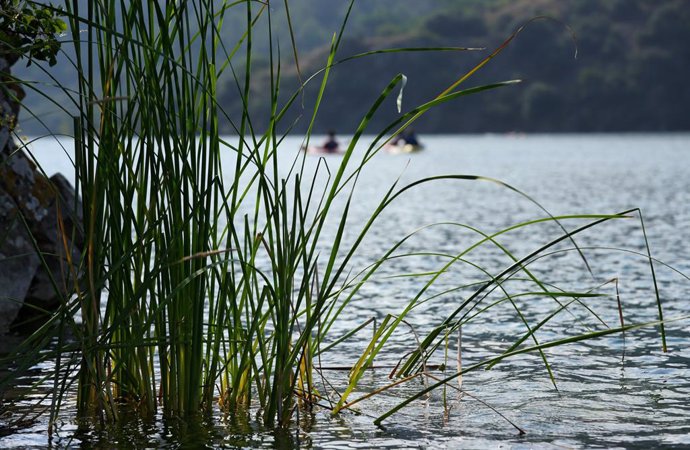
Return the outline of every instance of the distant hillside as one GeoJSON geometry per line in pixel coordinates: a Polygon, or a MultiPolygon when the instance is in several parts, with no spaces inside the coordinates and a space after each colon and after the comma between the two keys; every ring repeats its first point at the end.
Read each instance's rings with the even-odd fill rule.
{"type": "MultiPolygon", "coordinates": [[[[518,78],[524,81],[518,85],[459,99],[434,111],[415,126],[421,132],[464,132],[659,131],[690,130],[690,89],[686,86],[690,67],[690,0],[575,0],[566,2],[555,0],[393,0],[361,1],[356,2],[337,58],[375,49],[395,47],[435,46],[487,47],[485,52],[390,53],[348,62],[333,68],[316,124],[316,132],[334,128],[344,135],[352,132],[380,91],[398,72],[408,76],[403,108],[429,100],[495,48],[521,24],[536,16],[544,15],[559,20],[541,20],[531,23],[503,53],[465,83],[465,87],[518,78]],[[576,36],[578,56],[570,31],[562,24],[566,24],[576,36]]],[[[331,36],[338,30],[349,3],[344,0],[288,0],[303,80],[324,66],[331,36]]],[[[254,115],[253,126],[260,128],[268,122],[269,103],[268,43],[260,38],[268,20],[265,13],[254,32],[254,47],[259,50],[253,61],[250,107],[254,115]]],[[[299,84],[283,2],[272,1],[270,13],[280,52],[283,101],[299,84]]],[[[318,76],[284,121],[286,126],[304,115],[296,124],[297,131],[306,129],[319,80],[318,76]]],[[[241,106],[237,84],[228,71],[221,83],[219,101],[233,118],[241,106]]],[[[239,13],[226,18],[227,43],[234,43],[243,28],[244,17],[239,13]]],[[[374,118],[372,132],[396,117],[394,97],[374,118]]],[[[69,120],[55,114],[46,116],[51,124],[68,128],[69,120]]],[[[69,79],[71,68],[65,63],[53,73],[60,80],[69,79]]],[[[30,97],[28,102],[35,110],[48,111],[47,103],[30,97]]],[[[233,61],[235,72],[243,72],[241,57],[233,61]]],[[[30,134],[33,126],[28,120],[22,128],[30,134]]],[[[230,123],[224,123],[222,132],[234,131],[230,123]]],[[[30,76],[36,72],[18,71],[19,76],[30,76]]],[[[261,6],[255,1],[254,12],[261,6]]]]}

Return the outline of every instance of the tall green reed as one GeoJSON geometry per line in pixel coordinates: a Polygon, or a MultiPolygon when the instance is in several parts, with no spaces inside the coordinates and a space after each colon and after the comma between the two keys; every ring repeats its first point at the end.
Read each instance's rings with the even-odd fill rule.
{"type": "MultiPolygon", "coordinates": [[[[217,80],[236,54],[221,45],[221,26],[226,10],[245,8],[246,30],[241,42],[244,46],[244,79],[235,76],[243,103],[248,106],[252,64],[253,26],[259,15],[266,16],[271,34],[271,10],[248,2],[220,3],[208,1],[162,5],[157,2],[130,3],[113,1],[88,3],[87,11],[80,11],[76,2],[67,5],[76,53],[75,65],[79,74],[80,115],[75,118],[78,184],[83,198],[87,246],[85,265],[86,288],[78,294],[84,330],[81,340],[83,358],[79,379],[79,407],[82,413],[96,409],[116,419],[119,401],[134,403],[146,414],[155,411],[158,397],[165,412],[181,415],[211,409],[217,380],[223,407],[250,406],[257,398],[267,423],[288,424],[298,397],[313,403],[313,357],[323,336],[320,325],[325,318],[328,330],[338,314],[330,314],[344,271],[361,238],[339,262],[349,200],[323,271],[319,276],[318,245],[335,200],[354,179],[345,177],[356,146],[373,114],[404,78],[396,77],[376,100],[356,132],[338,170],[324,192],[303,197],[303,174],[298,169],[287,179],[278,177],[279,122],[301,93],[293,94],[285,104],[279,104],[280,63],[270,48],[272,110],[267,131],[257,136],[246,106],[234,123],[240,137],[237,144],[223,142],[218,135],[218,117],[233,121],[215,104],[217,80]],[[228,181],[220,170],[221,150],[234,154],[234,177],[228,181]],[[240,215],[248,203],[251,212],[240,215]]],[[[334,38],[309,129],[313,125],[347,19],[334,38]]],[[[408,123],[448,95],[405,116],[408,123]]],[[[361,169],[365,161],[355,163],[355,172],[361,169]]]]}
{"type": "MultiPolygon", "coordinates": [[[[289,426],[294,410],[324,403],[315,384],[319,356],[353,334],[326,345],[340,316],[346,314],[363,286],[372,281],[379,270],[416,234],[402,236],[385,254],[355,276],[350,276],[351,263],[382,212],[409,190],[434,181],[492,182],[537,202],[499,181],[469,175],[439,175],[401,186],[392,185],[364,223],[351,223],[349,214],[359,174],[392,135],[399,133],[436,106],[469,95],[510,85],[516,81],[459,89],[462,84],[498,54],[519,34],[520,28],[492,53],[429,101],[400,114],[399,118],[381,130],[363,154],[355,152],[373,116],[389,98],[401,94],[406,78],[398,74],[383,89],[361,121],[339,163],[321,189],[317,180],[326,167],[311,176],[304,168],[304,154],[297,156],[286,176],[281,174],[278,155],[287,111],[296,106],[307,86],[320,81],[306,136],[308,142],[333,67],[350,60],[387,52],[469,50],[460,48],[386,49],[336,59],[353,3],[332,43],[325,66],[285,99],[281,94],[281,61],[272,41],[269,50],[271,111],[266,131],[256,131],[250,110],[256,23],[265,19],[271,42],[273,12],[266,5],[252,1],[140,2],[102,0],[83,3],[66,2],[78,82],[77,94],[70,97],[79,108],[74,118],[77,186],[82,198],[86,247],[82,264],[84,281],[57,317],[74,328],[75,341],[57,349],[60,354],[69,352],[74,358],[57,361],[53,418],[57,416],[61,399],[68,393],[73,366],[78,365],[78,410],[84,415],[116,420],[124,402],[147,417],[161,408],[166,415],[182,416],[210,412],[216,400],[224,410],[257,407],[267,425],[289,426]],[[234,85],[244,107],[236,116],[224,110],[215,102],[220,81],[234,85]],[[244,15],[246,29],[232,48],[224,40],[223,23],[229,14],[244,15]],[[223,140],[218,133],[220,121],[229,121],[238,134],[236,142],[223,140]],[[231,170],[221,170],[221,157],[232,164],[231,170]],[[328,220],[336,221],[334,232],[328,232],[328,220]]],[[[482,269],[487,279],[444,320],[430,331],[401,363],[393,386],[425,374],[427,361],[462,325],[502,303],[511,304],[527,330],[501,356],[459,370],[409,399],[406,403],[472,370],[530,350],[540,353],[549,377],[554,378],[543,348],[635,327],[631,324],[545,344],[537,339],[537,331],[560,313],[592,292],[559,292],[533,274],[527,265],[560,241],[573,241],[576,234],[600,223],[629,216],[633,211],[610,215],[552,216],[545,211],[545,217],[490,234],[474,229],[480,239],[457,254],[441,255],[446,261],[398,315],[385,317],[350,374],[349,385],[330,406],[336,413],[362,399],[349,400],[361,378],[411,311],[420,306],[438,279],[454,265],[467,263],[467,254],[481,246],[497,246],[509,261],[508,268],[498,274],[482,269]],[[563,235],[520,258],[498,243],[497,236],[544,222],[557,222],[563,235]],[[528,320],[505,285],[519,275],[557,305],[552,315],[537,324],[528,320]],[[486,293],[499,289],[506,295],[500,302],[480,306],[486,293]],[[592,222],[569,232],[562,223],[574,219],[592,222]]],[[[381,421],[399,409],[395,406],[381,421]]]]}
{"type": "Polygon", "coordinates": [[[84,360],[80,373],[80,410],[96,404],[115,417],[114,399],[130,399],[152,414],[159,391],[165,410],[182,414],[202,408],[205,387],[216,378],[204,363],[204,342],[217,331],[213,316],[207,317],[205,310],[206,296],[214,296],[208,254],[218,236],[219,198],[223,195],[219,169],[218,109],[215,105],[217,24],[225,9],[216,10],[213,2],[175,3],[106,1],[88,3],[87,11],[78,11],[78,1],[67,5],[75,45],[79,84],[80,115],[75,118],[77,166],[77,178],[84,205],[84,225],[87,244],[85,271],[87,289],[79,294],[85,331],[84,360]],[[157,380],[155,366],[161,369],[157,380]],[[86,28],[86,39],[79,33],[86,28]]]}

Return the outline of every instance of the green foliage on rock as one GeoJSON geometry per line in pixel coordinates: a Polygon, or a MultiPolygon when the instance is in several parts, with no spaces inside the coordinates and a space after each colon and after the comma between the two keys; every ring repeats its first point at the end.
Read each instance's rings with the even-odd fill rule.
{"type": "Polygon", "coordinates": [[[47,61],[52,67],[57,61],[56,57],[60,47],[60,43],[56,36],[66,30],[66,23],[59,18],[59,10],[49,6],[18,0],[3,0],[0,9],[0,56],[8,59],[13,63],[23,56],[29,57],[27,65],[31,65],[32,60],[47,61]]]}

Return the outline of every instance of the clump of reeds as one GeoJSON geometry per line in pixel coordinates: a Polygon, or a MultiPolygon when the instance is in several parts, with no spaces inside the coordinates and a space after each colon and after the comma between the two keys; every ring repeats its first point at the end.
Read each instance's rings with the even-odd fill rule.
{"type": "MultiPolygon", "coordinates": [[[[76,179],[82,200],[86,244],[82,283],[55,318],[73,329],[75,342],[59,344],[53,414],[57,414],[61,397],[69,394],[70,374],[76,368],[79,413],[116,420],[122,402],[149,416],[161,408],[165,414],[180,416],[211,411],[217,402],[224,409],[258,407],[266,424],[288,426],[296,408],[310,408],[321,400],[314,378],[317,355],[338,346],[322,346],[335,322],[346,312],[359,291],[412,235],[405,236],[355,277],[350,276],[350,263],[381,212],[410,188],[439,181],[499,181],[466,175],[441,175],[402,186],[392,186],[364,224],[348,223],[348,212],[359,173],[389,138],[438,105],[467,95],[509,85],[512,81],[463,89],[459,86],[506,47],[516,34],[436,97],[403,113],[377,136],[362,156],[354,152],[372,117],[388,97],[397,95],[406,78],[401,74],[389,82],[363,118],[341,160],[322,190],[304,171],[298,155],[288,177],[280,177],[277,154],[282,137],[279,125],[286,112],[301,98],[302,87],[281,104],[280,64],[271,44],[269,54],[272,103],[268,128],[261,133],[254,129],[249,111],[255,22],[272,18],[268,5],[250,1],[134,2],[106,0],[89,2],[83,11],[80,2],[66,2],[78,88],[73,98],[79,109],[74,118],[76,179]],[[218,82],[233,83],[245,107],[238,116],[231,116],[216,103],[218,82]],[[223,42],[222,24],[229,14],[243,14],[247,28],[238,43],[223,42]],[[220,121],[229,121],[237,132],[236,142],[224,141],[218,133],[220,121]],[[234,165],[230,172],[221,172],[221,155],[230,155],[234,165]],[[326,237],[325,223],[336,215],[336,235],[326,237]],[[329,238],[328,252],[319,246],[329,238]],[[334,207],[340,198],[345,208],[334,207]]],[[[348,399],[366,370],[439,277],[478,246],[497,246],[510,262],[504,272],[485,274],[487,278],[417,345],[413,345],[395,374],[407,381],[426,371],[426,361],[477,314],[491,314],[491,307],[482,303],[487,293],[502,289],[506,296],[494,305],[509,303],[523,320],[526,331],[501,355],[452,373],[404,403],[469,371],[524,352],[539,352],[549,374],[551,370],[543,348],[621,331],[633,327],[625,324],[547,344],[537,340],[537,331],[573,303],[596,293],[555,291],[529,271],[528,265],[551,247],[599,223],[630,216],[634,210],[619,214],[546,217],[491,234],[479,233],[475,243],[447,259],[398,315],[386,317],[351,372],[349,385],[330,406],[336,412],[359,401],[348,399]],[[525,256],[515,256],[497,242],[498,235],[551,220],[562,226],[562,235],[525,256]],[[518,273],[556,304],[552,315],[536,324],[523,316],[504,284],[518,273]],[[591,222],[568,232],[561,223],[575,218],[591,222]]],[[[303,83],[321,83],[309,127],[311,131],[345,29],[347,18],[334,38],[324,69],[303,83]]],[[[378,419],[379,423],[397,410],[398,406],[378,419]]]]}

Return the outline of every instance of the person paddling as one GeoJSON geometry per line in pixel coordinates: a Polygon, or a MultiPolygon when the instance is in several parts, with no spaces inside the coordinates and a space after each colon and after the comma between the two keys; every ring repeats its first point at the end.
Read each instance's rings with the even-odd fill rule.
{"type": "Polygon", "coordinates": [[[385,147],[388,152],[393,154],[402,153],[409,153],[416,152],[422,149],[423,147],[418,138],[414,130],[410,129],[405,132],[396,135],[385,147]]]}
{"type": "Polygon", "coordinates": [[[409,129],[407,133],[404,137],[404,143],[408,145],[416,146],[420,146],[419,141],[415,132],[413,129],[409,129]]]}
{"type": "Polygon", "coordinates": [[[326,141],[322,146],[324,152],[329,153],[337,153],[339,149],[339,144],[335,137],[335,131],[331,130],[328,133],[328,137],[326,141]]]}

